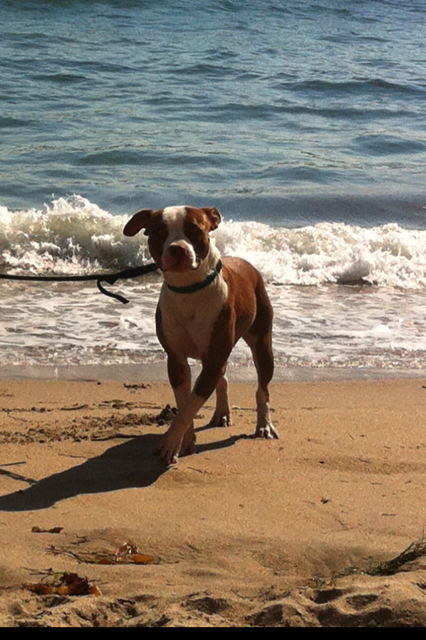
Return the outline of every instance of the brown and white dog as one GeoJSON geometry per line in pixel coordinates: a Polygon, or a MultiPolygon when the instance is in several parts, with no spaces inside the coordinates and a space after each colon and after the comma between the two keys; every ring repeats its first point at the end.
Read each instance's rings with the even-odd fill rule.
{"type": "Polygon", "coordinates": [[[126,236],[133,236],[143,229],[148,237],[149,250],[164,278],[156,314],[157,335],[168,356],[168,376],[175,395],[178,412],[156,452],[162,462],[167,465],[177,462],[178,455],[187,455],[195,452],[195,438],[193,421],[198,411],[216,388],[216,407],[209,426],[225,426],[230,424],[230,410],[228,398],[228,384],[225,374],[228,357],[237,341],[242,337],[251,349],[258,376],[256,437],[279,438],[270,418],[268,385],[272,377],[274,366],[271,343],[272,310],[261,275],[252,265],[240,258],[220,258],[219,252],[209,237],[209,232],[217,228],[221,220],[220,212],[214,207],[198,208],[187,206],[174,206],[159,210],[142,209],[133,215],[123,231],[126,236]],[[202,370],[191,392],[191,375],[187,357],[201,360],[202,370]]]}

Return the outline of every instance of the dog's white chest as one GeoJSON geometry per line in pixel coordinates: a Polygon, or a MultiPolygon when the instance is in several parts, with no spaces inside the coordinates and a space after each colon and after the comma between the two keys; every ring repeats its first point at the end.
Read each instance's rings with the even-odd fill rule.
{"type": "Polygon", "coordinates": [[[161,311],[161,321],[163,333],[168,345],[174,350],[176,350],[186,357],[199,359],[208,352],[211,342],[212,330],[227,298],[227,284],[220,276],[217,281],[202,291],[190,294],[177,294],[170,291],[164,283],[159,302],[159,307],[161,311]]]}

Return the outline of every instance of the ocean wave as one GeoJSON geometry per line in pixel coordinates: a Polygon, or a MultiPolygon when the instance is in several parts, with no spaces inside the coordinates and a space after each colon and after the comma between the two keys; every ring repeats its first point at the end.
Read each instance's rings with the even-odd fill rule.
{"type": "Polygon", "coordinates": [[[60,198],[45,206],[44,210],[11,211],[5,207],[0,207],[0,265],[3,271],[18,273],[43,274],[47,273],[68,274],[72,273],[81,274],[94,271],[101,271],[135,265],[148,260],[147,246],[132,239],[124,241],[122,229],[127,219],[127,216],[113,216],[81,196],[76,195],[66,198],[60,198]]]}
{"type": "Polygon", "coordinates": [[[425,90],[424,86],[420,84],[418,85],[406,83],[400,83],[379,78],[358,79],[343,81],[317,80],[306,80],[302,82],[299,81],[291,83],[293,89],[319,93],[323,93],[329,95],[348,94],[364,94],[373,95],[390,93],[403,95],[420,94],[424,94],[425,90]]]}
{"type": "Polygon", "coordinates": [[[234,222],[225,224],[216,231],[217,243],[223,254],[240,256],[252,262],[264,275],[268,281],[283,285],[323,285],[333,283],[353,284],[362,282],[383,286],[407,289],[423,289],[426,285],[426,231],[408,230],[394,223],[371,228],[366,228],[339,223],[321,223],[296,229],[278,228],[255,222],[234,222]]]}
{"type": "MultiPolygon", "coordinates": [[[[370,228],[335,222],[326,222],[295,228],[255,222],[226,219],[212,235],[222,255],[239,256],[250,261],[263,273],[274,310],[274,352],[277,365],[296,367],[405,368],[413,370],[423,366],[426,346],[423,318],[426,280],[426,231],[404,229],[395,223],[370,228]],[[338,282],[360,282],[377,283],[375,287],[337,287],[338,282]]],[[[155,310],[161,285],[161,276],[153,276],[118,283],[117,287],[131,302],[125,307],[100,295],[94,285],[43,283],[33,284],[3,282],[0,333],[0,363],[19,365],[64,365],[164,363],[164,355],[155,334],[155,310]]],[[[122,230],[130,215],[114,215],[81,196],[56,199],[41,210],[12,211],[0,206],[0,250],[2,270],[11,273],[47,274],[52,272],[64,275],[116,270],[148,261],[147,238],[142,234],[129,238],[123,237],[122,230]]],[[[247,347],[241,342],[232,353],[231,363],[247,368],[251,362],[247,347]]]]}
{"type": "MultiPolygon", "coordinates": [[[[409,289],[423,289],[426,285],[426,230],[405,229],[395,222],[369,228],[337,222],[322,222],[297,228],[291,228],[250,221],[225,220],[212,235],[221,253],[226,256],[239,256],[251,262],[261,271],[268,282],[283,285],[320,286],[330,284],[366,282],[381,286],[409,289]]],[[[81,196],[56,199],[42,210],[13,211],[0,206],[0,236],[1,266],[2,272],[39,274],[54,273],[84,273],[120,269],[150,261],[146,238],[142,233],[133,238],[125,238],[121,232],[129,216],[111,214],[81,196]]]]}
{"type": "Polygon", "coordinates": [[[34,123],[30,120],[26,119],[22,119],[10,117],[0,117],[0,129],[9,129],[25,127],[34,123]]]}
{"type": "Polygon", "coordinates": [[[42,81],[51,82],[59,84],[71,84],[75,83],[84,82],[88,80],[86,76],[74,74],[75,73],[53,73],[51,74],[34,74],[32,79],[42,81]]]}
{"type": "Polygon", "coordinates": [[[425,153],[426,149],[426,143],[417,139],[408,139],[403,137],[378,134],[364,134],[355,138],[354,145],[357,148],[361,148],[364,154],[382,156],[386,156],[402,154],[412,154],[425,153]]]}

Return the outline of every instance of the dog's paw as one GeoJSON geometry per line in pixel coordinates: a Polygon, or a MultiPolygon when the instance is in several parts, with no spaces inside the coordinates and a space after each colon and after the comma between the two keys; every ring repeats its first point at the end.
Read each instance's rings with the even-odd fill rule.
{"type": "Polygon", "coordinates": [[[160,462],[166,466],[169,466],[177,463],[182,443],[181,439],[175,440],[177,439],[172,438],[166,434],[163,438],[159,446],[154,450],[154,454],[158,457],[160,462]]]}
{"type": "Polygon", "coordinates": [[[195,439],[194,437],[193,439],[185,441],[185,439],[183,440],[179,454],[179,457],[183,457],[195,454],[196,450],[195,439]]]}
{"type": "Polygon", "coordinates": [[[229,412],[224,413],[222,412],[215,411],[208,425],[210,427],[228,427],[232,425],[231,417],[229,412]]]}
{"type": "Polygon", "coordinates": [[[269,422],[266,424],[261,426],[257,426],[254,436],[255,438],[272,439],[279,439],[279,435],[273,424],[269,422]]]}

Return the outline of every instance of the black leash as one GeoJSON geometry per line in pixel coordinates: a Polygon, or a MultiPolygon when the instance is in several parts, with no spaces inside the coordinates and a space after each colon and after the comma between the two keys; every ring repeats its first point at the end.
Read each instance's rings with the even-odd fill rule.
{"type": "Polygon", "coordinates": [[[106,290],[101,283],[105,282],[113,286],[117,280],[134,278],[140,276],[156,271],[158,268],[155,263],[149,263],[140,267],[130,268],[117,273],[107,274],[63,276],[32,276],[18,275],[0,274],[0,279],[6,280],[38,282],[42,281],[47,282],[73,282],[96,281],[99,291],[105,295],[116,299],[124,304],[129,302],[127,299],[120,295],[106,290]]]}

